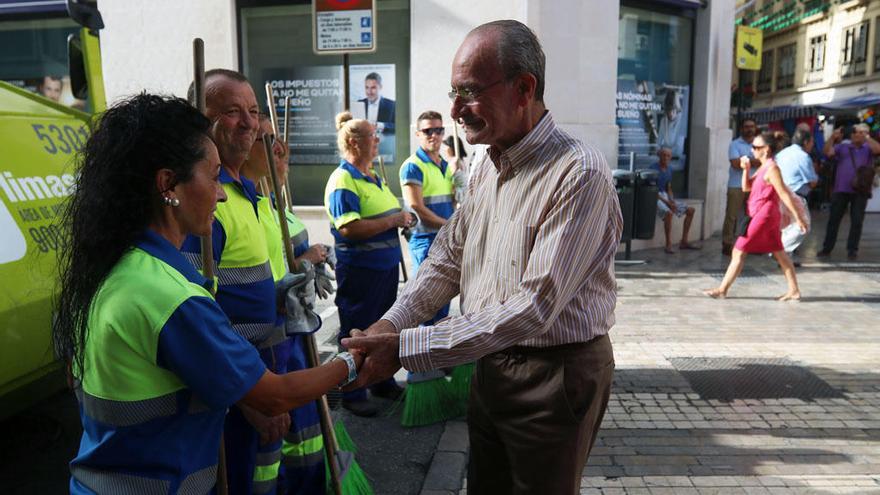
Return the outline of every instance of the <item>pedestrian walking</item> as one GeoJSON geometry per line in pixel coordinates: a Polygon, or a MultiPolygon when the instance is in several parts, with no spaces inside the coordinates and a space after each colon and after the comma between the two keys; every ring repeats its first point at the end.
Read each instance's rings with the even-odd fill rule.
{"type": "Polygon", "coordinates": [[[732,257],[720,286],[716,288],[704,290],[705,295],[715,298],[724,298],[743,268],[746,255],[752,253],[772,253],[782,270],[788,286],[787,292],[777,298],[781,301],[799,300],[801,296],[797,282],[794,266],[783,248],[780,225],[781,221],[780,201],[784,204],[796,221],[803,232],[807,230],[806,222],[796,205],[794,196],[784,184],[781,173],[774,159],[774,154],[782,147],[772,133],[764,133],[753,138],[751,146],[755,157],[761,165],[755,173],[751,174],[751,159],[745,156],[741,158],[742,174],[741,182],[743,191],[749,192],[745,232],[741,232],[732,251],[732,257]]]}
{"type": "MultiPolygon", "coordinates": [[[[810,155],[814,144],[812,133],[807,129],[798,127],[792,137],[792,144],[778,153],[776,157],[776,161],[782,175],[783,181],[787,188],[795,194],[796,207],[802,212],[805,223],[809,229],[811,221],[807,198],[810,192],[818,184],[818,178],[810,155]]],[[[784,216],[783,221],[782,236],[783,248],[796,267],[800,265],[795,253],[796,249],[800,246],[808,233],[808,231],[802,231],[799,225],[789,216],[784,216]]]]}
{"type": "Polygon", "coordinates": [[[454,57],[451,82],[452,117],[463,124],[469,144],[489,144],[488,153],[472,166],[471,189],[463,206],[439,232],[417,278],[409,283],[394,306],[364,332],[355,332],[342,344],[368,353],[369,370],[360,384],[382,380],[403,366],[410,371],[425,371],[477,361],[468,408],[470,451],[467,484],[468,494],[578,494],[583,468],[596,437],[610,394],[614,363],[608,332],[613,324],[616,293],[613,259],[621,237],[623,222],[609,168],[601,153],[561,130],[544,104],[544,53],[535,34],[524,24],[510,20],[483,24],[469,33],[454,57]],[[430,326],[418,326],[460,292],[463,313],[430,326]]]}

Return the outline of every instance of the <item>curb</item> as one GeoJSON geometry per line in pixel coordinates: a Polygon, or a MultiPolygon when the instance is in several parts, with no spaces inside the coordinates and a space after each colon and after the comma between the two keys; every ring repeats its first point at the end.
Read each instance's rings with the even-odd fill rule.
{"type": "Polygon", "coordinates": [[[467,423],[461,420],[451,420],[446,422],[444,431],[438,443],[436,452],[432,458],[420,495],[459,495],[463,487],[463,482],[467,466],[469,450],[469,445],[467,423]]]}

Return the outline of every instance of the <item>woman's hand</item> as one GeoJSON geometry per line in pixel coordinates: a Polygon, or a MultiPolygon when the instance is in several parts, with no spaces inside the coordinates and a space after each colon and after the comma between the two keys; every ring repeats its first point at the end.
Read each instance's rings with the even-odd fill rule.
{"type": "Polygon", "coordinates": [[[746,156],[742,156],[741,158],[740,156],[740,165],[743,170],[749,170],[751,167],[751,162],[750,158],[746,156]]]}
{"type": "Polygon", "coordinates": [[[796,221],[799,227],[801,233],[805,233],[804,234],[808,232],[808,226],[804,220],[803,218],[800,218],[800,214],[796,220],[796,221]]]}

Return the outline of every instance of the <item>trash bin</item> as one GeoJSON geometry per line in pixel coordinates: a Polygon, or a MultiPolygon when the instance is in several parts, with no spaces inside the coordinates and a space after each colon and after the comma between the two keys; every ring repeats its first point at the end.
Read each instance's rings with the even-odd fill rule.
{"type": "Polygon", "coordinates": [[[633,229],[632,237],[635,239],[652,239],[654,236],[657,213],[658,190],[657,183],[659,174],[656,170],[646,169],[642,169],[635,172],[634,183],[634,204],[633,208],[634,212],[633,229]]]}
{"type": "Polygon", "coordinates": [[[633,172],[621,169],[617,169],[612,172],[613,179],[617,194],[623,219],[623,229],[621,242],[627,242],[632,239],[634,202],[634,195],[633,172]]]}

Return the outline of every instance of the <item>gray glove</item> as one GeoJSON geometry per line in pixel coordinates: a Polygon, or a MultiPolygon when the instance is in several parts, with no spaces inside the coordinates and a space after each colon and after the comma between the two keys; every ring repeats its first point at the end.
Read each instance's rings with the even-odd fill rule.
{"type": "Polygon", "coordinates": [[[314,310],[314,305],[316,296],[315,287],[315,274],[314,267],[308,261],[302,261],[300,274],[288,274],[278,283],[287,285],[284,301],[286,313],[285,322],[285,333],[289,335],[316,332],[321,326],[321,319],[314,310]],[[284,282],[289,278],[291,282],[284,282]]]}
{"type": "Polygon", "coordinates": [[[335,277],[328,271],[326,261],[325,263],[321,263],[315,266],[315,283],[317,296],[322,299],[327,299],[329,295],[334,293],[335,289],[331,281],[335,280],[335,277]]]}
{"type": "Polygon", "coordinates": [[[334,247],[324,244],[326,251],[326,256],[325,263],[330,266],[331,269],[335,271],[337,262],[337,260],[334,247]]]}

